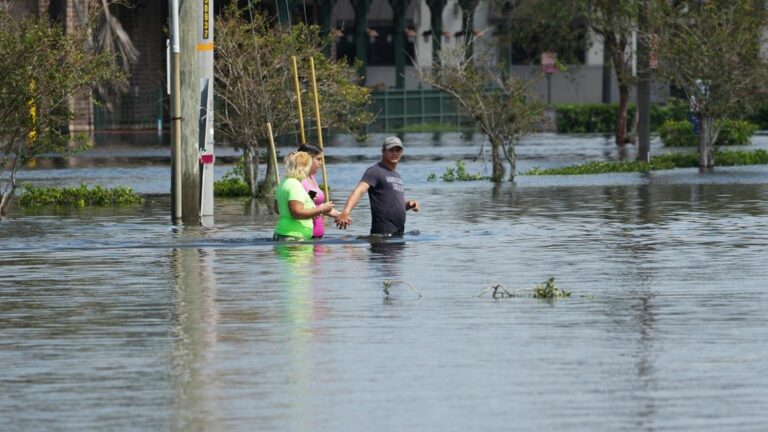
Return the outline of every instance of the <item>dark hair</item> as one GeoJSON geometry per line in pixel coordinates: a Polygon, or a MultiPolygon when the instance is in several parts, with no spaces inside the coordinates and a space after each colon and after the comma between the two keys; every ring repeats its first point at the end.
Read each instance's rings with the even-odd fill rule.
{"type": "Polygon", "coordinates": [[[316,146],[312,144],[302,144],[298,149],[298,151],[301,151],[309,153],[313,157],[318,155],[323,152],[323,150],[316,146]]]}

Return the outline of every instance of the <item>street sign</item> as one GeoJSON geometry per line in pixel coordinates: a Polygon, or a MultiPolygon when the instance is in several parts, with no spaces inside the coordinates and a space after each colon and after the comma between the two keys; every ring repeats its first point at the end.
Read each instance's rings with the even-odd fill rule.
{"type": "Polygon", "coordinates": [[[542,52],[541,57],[541,63],[542,71],[547,74],[551,74],[555,73],[557,69],[556,65],[557,59],[557,54],[554,52],[542,52]]]}

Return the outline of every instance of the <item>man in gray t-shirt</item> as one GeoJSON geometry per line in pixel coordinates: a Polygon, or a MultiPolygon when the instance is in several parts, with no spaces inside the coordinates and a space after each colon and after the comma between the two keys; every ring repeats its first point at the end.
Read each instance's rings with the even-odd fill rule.
{"type": "Polygon", "coordinates": [[[344,229],[351,223],[350,214],[365,192],[368,192],[370,202],[372,221],[370,234],[403,236],[407,210],[419,211],[420,207],[418,202],[414,200],[406,200],[404,194],[404,185],[401,176],[394,170],[403,154],[403,145],[400,139],[394,136],[386,138],[382,147],[382,159],[374,165],[367,169],[359,183],[350,195],[341,213],[336,219],[336,223],[339,228],[344,229]]]}

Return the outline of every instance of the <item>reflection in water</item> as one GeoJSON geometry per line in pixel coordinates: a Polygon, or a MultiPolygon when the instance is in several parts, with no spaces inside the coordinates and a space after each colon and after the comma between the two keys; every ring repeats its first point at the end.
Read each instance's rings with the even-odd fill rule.
{"type": "Polygon", "coordinates": [[[174,426],[176,430],[210,430],[209,423],[217,419],[214,394],[209,387],[211,383],[205,372],[209,360],[209,354],[217,342],[216,326],[220,318],[216,305],[216,282],[213,271],[215,251],[202,249],[172,249],[170,259],[175,285],[174,317],[173,374],[173,384],[177,414],[174,426]]]}
{"type": "Polygon", "coordinates": [[[286,375],[290,381],[287,385],[287,396],[291,403],[290,430],[313,430],[311,385],[316,378],[315,367],[314,343],[318,333],[313,323],[322,318],[322,309],[318,303],[313,288],[316,279],[322,272],[322,257],[327,249],[322,244],[285,242],[274,245],[275,254],[281,264],[279,273],[285,295],[285,310],[282,318],[288,333],[287,347],[289,351],[290,365],[286,365],[286,375]]]}

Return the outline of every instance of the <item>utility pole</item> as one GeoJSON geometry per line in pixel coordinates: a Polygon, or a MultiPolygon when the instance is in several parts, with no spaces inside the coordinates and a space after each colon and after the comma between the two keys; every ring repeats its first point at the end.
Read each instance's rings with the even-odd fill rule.
{"type": "Polygon", "coordinates": [[[646,1],[641,1],[639,5],[638,26],[638,60],[637,85],[636,89],[637,93],[638,127],[638,161],[650,162],[650,84],[651,78],[650,55],[650,47],[648,31],[648,6],[646,1]]]}
{"type": "Polygon", "coordinates": [[[170,0],[171,31],[173,39],[172,72],[172,103],[173,181],[172,185],[173,205],[172,218],[174,223],[180,222],[190,225],[209,224],[213,222],[213,165],[214,161],[213,140],[213,27],[214,20],[213,0],[170,0]]]}

